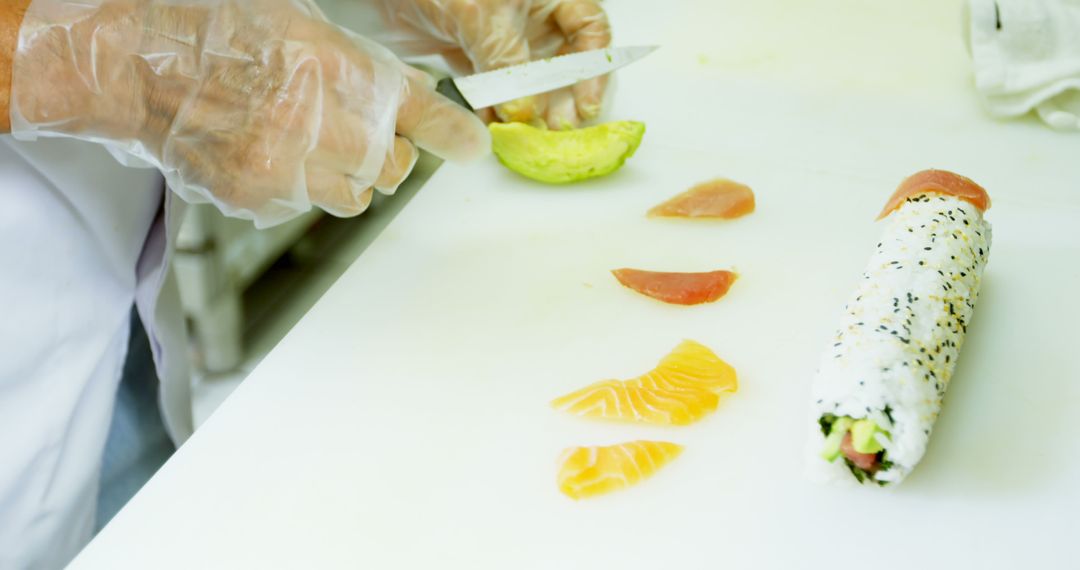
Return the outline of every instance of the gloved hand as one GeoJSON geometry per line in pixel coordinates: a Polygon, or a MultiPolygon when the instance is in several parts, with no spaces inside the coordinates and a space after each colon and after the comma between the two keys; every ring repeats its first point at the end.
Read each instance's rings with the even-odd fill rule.
{"type": "MultiPolygon", "coordinates": [[[[471,63],[473,71],[479,72],[563,54],[607,47],[611,42],[611,32],[607,17],[597,0],[381,0],[381,7],[388,26],[400,35],[412,36],[409,51],[441,52],[449,58],[462,57],[471,63]]],[[[552,129],[579,125],[581,121],[598,116],[607,82],[607,77],[600,77],[539,97],[530,97],[499,106],[495,111],[499,119],[529,122],[535,117],[543,118],[552,129]]],[[[495,118],[488,112],[487,119],[495,118]]]]}
{"type": "Polygon", "coordinates": [[[482,121],[434,92],[434,80],[402,63],[386,49],[328,23],[310,0],[34,0],[23,22],[14,63],[11,104],[12,131],[17,137],[68,136],[106,144],[161,168],[174,190],[190,201],[210,200],[227,214],[252,219],[261,227],[284,221],[316,205],[337,216],[357,215],[369,205],[372,187],[390,193],[404,180],[416,161],[419,147],[451,160],[467,160],[487,153],[491,141],[482,121]]]}

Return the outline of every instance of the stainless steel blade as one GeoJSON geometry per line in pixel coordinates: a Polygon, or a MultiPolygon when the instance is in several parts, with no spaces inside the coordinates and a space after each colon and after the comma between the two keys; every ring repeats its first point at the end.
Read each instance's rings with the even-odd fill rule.
{"type": "Polygon", "coordinates": [[[659,46],[633,46],[618,48],[610,48],[574,53],[454,79],[454,84],[472,108],[478,109],[549,91],[574,84],[580,81],[607,74],[642,58],[654,51],[659,46]]]}

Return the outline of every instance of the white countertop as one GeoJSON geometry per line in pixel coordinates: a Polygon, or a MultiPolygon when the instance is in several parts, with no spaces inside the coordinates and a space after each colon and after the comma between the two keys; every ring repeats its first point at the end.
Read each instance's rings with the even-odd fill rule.
{"type": "Polygon", "coordinates": [[[1080,136],[1052,132],[1031,119],[1000,123],[985,117],[977,105],[960,36],[959,2],[773,1],[625,2],[607,3],[621,44],[661,43],[664,49],[621,73],[612,117],[644,120],[649,130],[639,154],[616,176],[574,187],[550,188],[524,181],[490,161],[468,166],[444,165],[366,252],[214,415],[75,561],[75,568],[830,568],[842,563],[887,568],[1063,566],[1072,562],[1073,513],[1080,504],[1080,438],[1072,418],[1080,397],[1080,361],[1075,356],[1080,243],[1080,136]],[[809,379],[878,233],[873,218],[900,178],[928,166],[956,170],[985,185],[994,199],[995,243],[974,323],[928,454],[909,480],[895,490],[819,487],[801,478],[809,379]],[[717,414],[689,428],[665,429],[595,423],[566,417],[548,408],[550,398],[599,379],[632,376],[647,369],[683,337],[709,344],[740,371],[741,392],[725,400],[717,414]],[[684,455],[641,486],[592,501],[570,502],[554,488],[555,459],[561,447],[653,437],[686,444],[684,455]],[[742,275],[728,297],[713,305],[688,309],[657,304],[620,288],[606,271],[619,266],[683,270],[735,267],[742,275]],[[665,223],[643,218],[646,208],[698,181],[719,176],[746,182],[758,192],[758,212],[730,224],[665,223]]]}

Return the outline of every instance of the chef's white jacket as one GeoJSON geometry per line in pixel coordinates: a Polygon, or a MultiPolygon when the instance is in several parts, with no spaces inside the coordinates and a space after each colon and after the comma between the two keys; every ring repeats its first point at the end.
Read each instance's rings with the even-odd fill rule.
{"type": "Polygon", "coordinates": [[[6,136],[0,138],[0,568],[60,568],[82,548],[91,536],[101,460],[128,344],[131,306],[135,304],[146,328],[161,384],[160,395],[165,425],[178,444],[191,434],[192,425],[184,330],[177,289],[168,264],[182,212],[182,202],[165,190],[158,171],[122,167],[98,145],[63,139],[18,142],[6,136]]]}

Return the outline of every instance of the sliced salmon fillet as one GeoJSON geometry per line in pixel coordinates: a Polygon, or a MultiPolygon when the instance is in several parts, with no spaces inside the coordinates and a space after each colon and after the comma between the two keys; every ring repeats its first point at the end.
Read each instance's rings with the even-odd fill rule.
{"type": "Polygon", "coordinates": [[[716,393],[701,389],[670,389],[636,386],[628,382],[607,379],[561,397],[552,402],[553,406],[583,417],[610,419],[668,425],[690,425],[716,409],[720,398],[716,393]]]}
{"type": "Polygon", "coordinates": [[[916,196],[929,193],[939,193],[954,196],[972,204],[984,213],[991,205],[990,197],[984,188],[968,178],[952,172],[941,170],[929,169],[914,174],[905,179],[890,198],[881,212],[877,219],[882,219],[898,208],[907,200],[916,196]]]}
{"type": "Polygon", "coordinates": [[[755,197],[753,191],[746,185],[726,179],[716,179],[696,185],[690,189],[650,209],[647,215],[653,217],[677,217],[733,219],[752,213],[755,209],[755,197]]]}
{"type": "Polygon", "coordinates": [[[697,342],[686,340],[661,360],[657,367],[645,374],[625,381],[609,380],[599,382],[558,398],[551,403],[553,407],[581,417],[669,425],[687,425],[697,421],[716,410],[720,393],[738,391],[736,371],[706,347],[697,342]]]}
{"type": "Polygon", "coordinates": [[[622,268],[611,271],[617,280],[623,285],[642,294],[670,304],[691,305],[713,302],[723,297],[737,278],[737,273],[725,270],[705,272],[658,272],[628,268],[622,268]]]}
{"type": "Polygon", "coordinates": [[[845,457],[853,463],[857,467],[868,472],[873,472],[878,466],[877,453],[861,453],[855,450],[852,440],[852,434],[845,434],[841,444],[841,451],[845,457]]]}
{"type": "Polygon", "coordinates": [[[667,442],[638,440],[612,446],[573,447],[565,450],[560,457],[557,481],[560,491],[574,499],[588,498],[631,486],[649,477],[681,453],[684,448],[677,444],[667,442]]]}
{"type": "Polygon", "coordinates": [[[686,390],[701,389],[717,392],[726,392],[735,393],[738,389],[737,375],[734,368],[715,354],[711,349],[693,340],[684,340],[659,362],[658,366],[648,373],[628,381],[634,385],[645,387],[677,390],[682,389],[686,390]]]}

